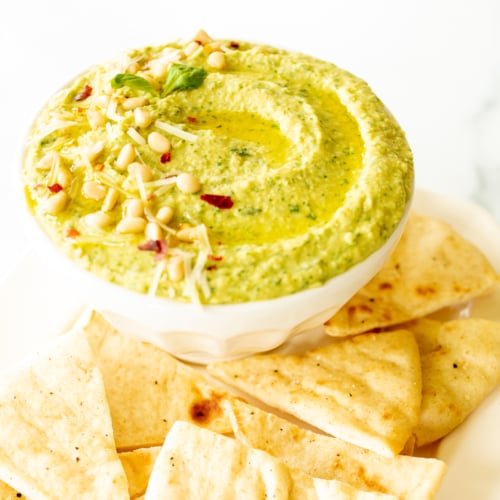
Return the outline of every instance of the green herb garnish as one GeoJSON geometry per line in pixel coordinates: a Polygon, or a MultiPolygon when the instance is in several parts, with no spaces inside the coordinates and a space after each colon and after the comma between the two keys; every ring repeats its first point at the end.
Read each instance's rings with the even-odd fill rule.
{"type": "Polygon", "coordinates": [[[185,90],[194,89],[200,87],[204,81],[207,75],[206,69],[199,67],[194,67],[176,63],[175,63],[170,66],[163,91],[163,96],[167,95],[177,90],[185,90]]]}
{"type": "Polygon", "coordinates": [[[117,89],[121,88],[125,86],[137,90],[141,90],[153,94],[158,94],[155,88],[145,79],[141,77],[134,74],[124,73],[118,73],[111,81],[111,85],[113,89],[117,89]]]}
{"type": "MultiPolygon", "coordinates": [[[[207,75],[206,69],[199,67],[194,67],[176,63],[173,63],[169,69],[161,98],[177,90],[186,90],[198,88],[204,81],[207,75]]],[[[144,78],[134,74],[124,73],[118,73],[111,81],[111,85],[113,89],[118,89],[126,86],[132,89],[144,91],[151,94],[158,95],[156,89],[144,78]]]]}

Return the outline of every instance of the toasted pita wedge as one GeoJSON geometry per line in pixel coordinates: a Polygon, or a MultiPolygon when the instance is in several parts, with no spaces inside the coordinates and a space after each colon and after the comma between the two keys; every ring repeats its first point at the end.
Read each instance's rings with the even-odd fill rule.
{"type": "Polygon", "coordinates": [[[438,460],[400,455],[389,458],[334,437],[321,434],[299,427],[282,418],[239,400],[234,400],[227,405],[236,438],[247,446],[263,450],[277,458],[293,469],[299,469],[311,476],[328,480],[333,479],[343,481],[361,490],[382,492],[391,494],[402,500],[432,500],[437,491],[446,469],[445,464],[438,460]]]}
{"type": "Polygon", "coordinates": [[[466,301],[492,290],[499,277],[489,262],[479,249],[461,236],[445,223],[433,218],[412,213],[401,239],[393,253],[379,273],[332,317],[325,325],[325,332],[330,335],[340,337],[398,324],[420,317],[445,307],[466,301]]]}
{"type": "Polygon", "coordinates": [[[115,499],[128,498],[126,477],[116,452],[110,416],[102,379],[85,336],[77,333],[59,337],[44,353],[36,355],[29,364],[4,375],[0,383],[0,479],[30,498],[69,499],[115,499]]]}
{"type": "Polygon", "coordinates": [[[263,354],[233,361],[217,363],[208,366],[209,373],[236,387],[269,405],[288,413],[330,434],[360,446],[391,456],[401,451],[417,423],[421,399],[421,373],[418,347],[411,332],[403,330],[374,334],[365,334],[342,340],[327,346],[296,355],[263,354]]]}
{"type": "Polygon", "coordinates": [[[466,418],[500,382],[500,322],[471,318],[445,322],[423,319],[412,322],[408,326],[415,334],[421,352],[422,374],[422,408],[419,422],[415,430],[417,445],[421,446],[439,439],[446,435],[463,422],[466,418]]]}
{"type": "Polygon", "coordinates": [[[187,500],[200,498],[200,492],[208,492],[211,498],[222,500],[240,500],[269,498],[297,500],[328,499],[395,499],[396,497],[377,493],[360,491],[345,483],[333,480],[329,481],[313,478],[299,471],[292,471],[284,464],[265,452],[247,447],[232,438],[224,436],[185,422],[176,422],[168,435],[153,469],[145,496],[146,500],[168,500],[175,498],[187,500]]]}
{"type": "Polygon", "coordinates": [[[194,422],[218,432],[231,432],[230,424],[220,407],[220,401],[228,395],[210,384],[202,374],[176,360],[160,348],[120,333],[100,313],[92,312],[88,321],[83,329],[95,354],[97,363],[102,373],[112,419],[117,449],[123,451],[162,444],[168,431],[175,421],[180,419],[194,422]]]}
{"type": "Polygon", "coordinates": [[[134,500],[139,498],[145,494],[148,482],[155,462],[161,450],[160,446],[143,448],[127,452],[123,452],[119,453],[119,457],[127,477],[130,499],[134,500]]]}
{"type": "Polygon", "coordinates": [[[26,497],[16,490],[12,488],[4,482],[0,481],[0,499],[5,500],[13,500],[26,499],[26,497]]]}

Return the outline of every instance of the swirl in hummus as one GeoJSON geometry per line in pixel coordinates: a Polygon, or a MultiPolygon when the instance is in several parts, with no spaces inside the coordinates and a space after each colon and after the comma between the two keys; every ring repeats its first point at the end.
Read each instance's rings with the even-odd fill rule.
{"type": "Polygon", "coordinates": [[[384,243],[401,219],[411,195],[413,183],[412,155],[401,128],[364,81],[328,62],[302,54],[240,41],[213,40],[202,30],[192,40],[130,51],[118,60],[91,68],[50,99],[36,120],[29,137],[23,170],[26,196],[32,212],[52,240],[79,265],[105,279],[136,291],[179,300],[216,304],[233,303],[274,298],[319,286],[367,257],[384,243]]]}

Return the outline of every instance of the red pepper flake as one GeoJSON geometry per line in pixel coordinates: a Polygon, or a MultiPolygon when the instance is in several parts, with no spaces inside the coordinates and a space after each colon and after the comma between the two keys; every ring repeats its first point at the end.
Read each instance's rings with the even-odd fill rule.
{"type": "Polygon", "coordinates": [[[230,45],[231,48],[239,48],[240,46],[240,44],[236,41],[231,41],[229,45],[230,45]]]}
{"type": "Polygon", "coordinates": [[[72,227],[69,227],[65,232],[65,237],[73,239],[80,235],[80,232],[76,229],[72,227]]]}
{"type": "Polygon", "coordinates": [[[192,116],[187,116],[187,121],[191,123],[196,123],[198,121],[196,117],[192,116]]]}
{"type": "Polygon", "coordinates": [[[89,85],[85,85],[85,87],[79,92],[75,96],[75,101],[83,101],[92,95],[92,87],[89,85]]]}
{"type": "Polygon", "coordinates": [[[165,257],[168,251],[168,244],[166,240],[150,240],[145,243],[138,245],[138,249],[142,251],[150,251],[154,252],[154,256],[155,260],[160,260],[165,257]]]}
{"type": "Polygon", "coordinates": [[[78,105],[77,110],[78,113],[82,113],[84,110],[84,108],[79,106],[78,105]]]}
{"type": "Polygon", "coordinates": [[[167,153],[163,153],[160,158],[161,163],[166,163],[171,161],[171,152],[165,152],[167,153]]]}
{"type": "Polygon", "coordinates": [[[210,260],[215,261],[219,261],[223,260],[223,256],[219,256],[211,254],[210,254],[206,257],[210,260]]]}
{"type": "Polygon", "coordinates": [[[211,266],[207,266],[206,269],[208,271],[212,271],[216,269],[218,267],[215,265],[209,265],[211,266]]]}
{"type": "Polygon", "coordinates": [[[94,165],[93,168],[94,171],[99,171],[97,172],[103,171],[105,166],[104,163],[98,163],[94,165]]]}
{"type": "Polygon", "coordinates": [[[201,200],[206,202],[220,209],[229,209],[233,207],[234,203],[230,196],[219,195],[213,194],[204,194],[200,196],[201,200]]]}
{"type": "Polygon", "coordinates": [[[85,85],[84,89],[77,94],[76,95],[74,98],[75,101],[82,101],[88,98],[92,93],[92,87],[88,85],[85,85]]]}
{"type": "Polygon", "coordinates": [[[49,186],[48,187],[49,190],[53,193],[57,193],[63,190],[63,188],[60,184],[56,183],[49,186]]]}

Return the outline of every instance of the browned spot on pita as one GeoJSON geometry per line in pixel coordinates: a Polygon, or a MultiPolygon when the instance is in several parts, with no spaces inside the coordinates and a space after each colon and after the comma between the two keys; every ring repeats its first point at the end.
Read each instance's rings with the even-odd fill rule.
{"type": "Polygon", "coordinates": [[[220,394],[213,393],[210,398],[205,398],[198,401],[193,402],[190,408],[189,412],[191,419],[195,422],[199,424],[204,424],[208,423],[213,419],[221,415],[222,411],[220,404],[222,397],[220,394]]]}
{"type": "Polygon", "coordinates": [[[469,287],[465,287],[457,283],[453,285],[453,289],[456,293],[463,294],[469,293],[471,291],[469,287]]]}
{"type": "Polygon", "coordinates": [[[393,285],[389,282],[383,282],[379,284],[379,289],[382,290],[388,290],[393,288],[393,285]]]}
{"type": "Polygon", "coordinates": [[[364,304],[359,304],[361,305],[353,305],[348,308],[348,316],[353,317],[359,314],[365,313],[369,314],[373,313],[373,309],[370,307],[364,304]]]}
{"type": "Polygon", "coordinates": [[[386,310],[382,312],[382,319],[386,321],[391,321],[392,319],[391,311],[390,310],[386,310]]]}
{"type": "Polygon", "coordinates": [[[450,403],[448,406],[448,408],[450,412],[458,417],[460,417],[462,413],[460,409],[454,403],[450,403]]]}
{"type": "Polygon", "coordinates": [[[383,486],[377,477],[370,476],[366,474],[366,471],[364,467],[360,465],[357,469],[357,477],[361,479],[367,488],[373,491],[376,491],[382,493],[390,493],[388,489],[383,486]]]}
{"type": "Polygon", "coordinates": [[[435,287],[430,285],[427,286],[423,285],[419,285],[421,286],[417,286],[415,290],[418,295],[425,296],[429,296],[435,294],[437,291],[435,287]]]}

